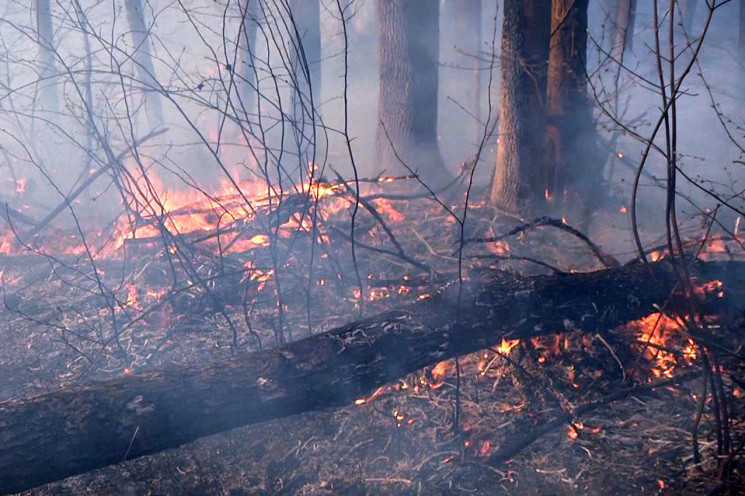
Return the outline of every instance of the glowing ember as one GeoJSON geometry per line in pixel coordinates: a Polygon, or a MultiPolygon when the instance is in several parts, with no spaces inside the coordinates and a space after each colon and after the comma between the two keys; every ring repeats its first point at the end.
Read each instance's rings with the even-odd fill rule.
{"type": "Polygon", "coordinates": [[[490,247],[493,252],[498,255],[504,255],[508,253],[510,249],[509,244],[504,241],[500,240],[492,243],[490,247]]]}

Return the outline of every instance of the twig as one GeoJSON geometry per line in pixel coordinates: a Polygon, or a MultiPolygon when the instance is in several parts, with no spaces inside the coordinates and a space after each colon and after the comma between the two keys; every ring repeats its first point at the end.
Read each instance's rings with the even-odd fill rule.
{"type": "Polygon", "coordinates": [[[576,417],[586,414],[600,407],[626,398],[632,395],[648,394],[657,388],[679,385],[697,378],[701,376],[701,371],[692,371],[677,378],[649,384],[622,389],[599,400],[582,405],[572,411],[561,415],[542,427],[534,430],[525,437],[507,446],[492,454],[488,459],[488,464],[498,464],[515,456],[541,437],[570,422],[576,417]]]}
{"type": "Polygon", "coordinates": [[[587,245],[600,262],[608,268],[618,268],[622,265],[613,257],[606,254],[594,243],[585,235],[575,228],[565,223],[561,220],[544,216],[537,218],[532,221],[517,227],[506,233],[499,236],[482,238],[472,238],[466,239],[464,243],[469,243],[474,242],[478,243],[493,242],[499,241],[507,237],[525,232],[535,227],[544,226],[551,226],[565,231],[577,237],[587,245]]]}

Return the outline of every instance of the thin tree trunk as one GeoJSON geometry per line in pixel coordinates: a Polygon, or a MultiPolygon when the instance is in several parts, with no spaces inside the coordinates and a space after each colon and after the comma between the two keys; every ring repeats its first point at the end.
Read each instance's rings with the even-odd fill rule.
{"type": "MultiPolygon", "coordinates": [[[[481,104],[482,90],[481,77],[482,33],[481,28],[482,0],[450,0],[444,3],[442,15],[444,24],[454,19],[453,42],[452,60],[442,62],[446,64],[449,62],[456,66],[458,73],[457,78],[461,83],[455,93],[456,103],[463,106],[468,114],[466,118],[472,130],[470,134],[472,143],[479,143],[482,137],[483,129],[481,122],[481,104]],[[466,71],[470,72],[470,79],[466,71]]],[[[448,132],[452,132],[452,125],[446,118],[444,123],[450,125],[448,132]]],[[[459,140],[463,139],[462,132],[459,132],[459,140]]]]}
{"type": "Polygon", "coordinates": [[[159,96],[159,87],[152,59],[149,30],[145,22],[143,0],[125,0],[127,14],[134,50],[133,59],[137,67],[144,95],[144,105],[151,128],[159,126],[163,123],[163,116],[161,102],[159,96]]]}
{"type": "Polygon", "coordinates": [[[378,101],[379,123],[377,134],[378,167],[390,174],[408,173],[400,161],[418,173],[423,181],[433,187],[448,183],[450,176],[446,169],[439,149],[437,135],[438,112],[439,0],[378,0],[380,68],[380,88],[378,101]]]}
{"type": "Polygon", "coordinates": [[[501,63],[502,71],[502,88],[497,159],[491,190],[491,198],[494,203],[505,210],[513,211],[535,209],[545,190],[541,172],[545,143],[545,107],[551,15],[551,0],[505,0],[501,63]]]}
{"type": "Polygon", "coordinates": [[[739,61],[741,65],[745,64],[745,0],[739,0],[739,14],[738,37],[738,49],[739,61]]]}
{"type": "Polygon", "coordinates": [[[40,100],[44,109],[54,113],[58,112],[58,104],[57,87],[55,79],[56,75],[56,70],[55,57],[56,51],[53,39],[53,27],[50,0],[36,0],[37,14],[37,41],[39,49],[39,61],[41,69],[40,74],[40,100]]]}
{"type": "Polygon", "coordinates": [[[623,64],[625,52],[633,48],[633,36],[636,5],[636,0],[617,0],[614,28],[613,45],[611,52],[612,57],[619,65],[623,64]]]}
{"type": "Polygon", "coordinates": [[[241,78],[238,82],[239,88],[238,93],[240,97],[241,106],[248,115],[259,108],[258,93],[258,81],[255,63],[256,51],[256,36],[259,20],[259,0],[241,0],[239,7],[242,16],[241,31],[239,35],[240,65],[238,69],[241,78]]]}
{"type": "Polygon", "coordinates": [[[682,25],[685,31],[690,37],[694,37],[692,31],[694,27],[695,14],[698,0],[678,0],[682,25]]]}
{"type": "MultiPolygon", "coordinates": [[[[241,426],[298,413],[347,405],[370,394],[378,387],[431,364],[493,345],[503,338],[521,339],[575,330],[599,334],[664,307],[671,312],[681,305],[674,297],[677,279],[670,264],[663,262],[647,266],[639,264],[589,273],[567,273],[516,279],[508,276],[482,284],[467,282],[461,299],[457,284],[427,300],[271,350],[238,356],[214,364],[147,372],[0,403],[0,493],[15,492],[109,464],[175,447],[203,436],[241,426]]],[[[701,281],[723,280],[725,298],[713,298],[706,311],[742,310],[745,269],[742,262],[713,262],[690,267],[701,281]]]]}
{"type": "Polygon", "coordinates": [[[562,214],[571,213],[579,216],[583,225],[589,223],[589,208],[595,205],[602,181],[602,167],[605,163],[600,156],[596,142],[592,108],[587,93],[586,55],[587,51],[587,18],[588,0],[553,0],[552,29],[547,96],[547,165],[548,179],[547,188],[554,207],[562,214]]]}
{"type": "Polygon", "coordinates": [[[317,151],[318,111],[321,95],[321,60],[320,7],[319,0],[290,0],[292,23],[289,27],[290,31],[290,71],[292,111],[291,118],[286,121],[284,152],[289,154],[284,166],[296,184],[302,182],[307,178],[309,162],[317,162],[317,151]],[[287,166],[294,161],[295,167],[287,166]]]}

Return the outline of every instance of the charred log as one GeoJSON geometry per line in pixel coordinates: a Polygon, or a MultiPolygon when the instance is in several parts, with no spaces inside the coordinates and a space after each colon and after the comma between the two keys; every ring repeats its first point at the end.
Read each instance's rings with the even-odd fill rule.
{"type": "MultiPolygon", "coordinates": [[[[525,338],[572,330],[600,332],[652,313],[657,305],[674,306],[675,277],[668,263],[656,263],[649,267],[639,264],[595,272],[518,278],[499,273],[488,283],[465,282],[461,293],[456,283],[427,300],[271,350],[238,356],[217,364],[142,373],[0,403],[0,493],[15,492],[106,465],[171,448],[214,433],[291,414],[347,405],[389,382],[434,363],[490,346],[503,338],[525,338]]],[[[726,297],[716,301],[733,307],[743,301],[745,266],[742,262],[710,262],[691,267],[699,280],[723,280],[726,297]]]]}

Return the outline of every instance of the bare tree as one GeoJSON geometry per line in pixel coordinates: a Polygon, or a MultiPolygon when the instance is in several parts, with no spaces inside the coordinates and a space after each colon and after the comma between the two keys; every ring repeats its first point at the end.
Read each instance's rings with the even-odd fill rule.
{"type": "Polygon", "coordinates": [[[47,110],[54,112],[58,112],[58,106],[57,87],[55,81],[56,72],[55,55],[55,48],[53,38],[53,27],[50,0],[36,0],[37,14],[37,30],[39,53],[39,61],[41,70],[40,79],[40,99],[43,107],[47,110]]]}
{"type": "Polygon", "coordinates": [[[378,4],[379,21],[380,89],[378,101],[379,123],[377,134],[378,160],[380,170],[401,171],[401,161],[417,172],[424,181],[435,185],[447,182],[448,177],[437,141],[438,101],[439,15],[439,1],[380,0],[378,4]]]}
{"type": "Polygon", "coordinates": [[[587,222],[587,207],[593,204],[601,183],[603,162],[597,150],[592,108],[587,92],[587,73],[586,69],[588,0],[554,0],[551,24],[551,40],[547,92],[547,107],[546,170],[547,176],[546,197],[552,200],[563,214],[567,208],[579,207],[583,209],[582,222],[587,222]]]}
{"type": "Polygon", "coordinates": [[[239,6],[242,18],[241,27],[239,35],[240,39],[239,44],[241,51],[241,55],[240,66],[238,70],[243,80],[240,83],[240,87],[239,94],[242,101],[242,105],[246,112],[251,112],[255,104],[257,108],[259,103],[255,100],[258,93],[257,85],[258,81],[255,60],[257,47],[256,44],[256,36],[259,20],[259,0],[241,0],[239,6]]]}
{"type": "Polygon", "coordinates": [[[741,65],[745,60],[745,0],[739,0],[738,37],[738,54],[741,65]]]}
{"type": "Polygon", "coordinates": [[[614,26],[613,45],[611,53],[613,59],[617,62],[619,66],[618,71],[623,63],[625,52],[633,48],[633,33],[635,20],[636,4],[636,0],[617,0],[614,26]]]}
{"type": "Polygon", "coordinates": [[[499,142],[495,172],[491,189],[491,200],[500,207],[513,212],[539,200],[544,194],[546,178],[540,177],[539,168],[543,159],[545,140],[545,98],[547,79],[551,14],[551,0],[505,0],[502,39],[502,90],[499,126],[499,142]]]}
{"type": "Polygon", "coordinates": [[[162,106],[157,92],[158,84],[152,59],[149,29],[145,22],[143,0],[126,0],[125,3],[132,39],[134,45],[133,58],[136,63],[144,93],[144,105],[151,127],[159,126],[163,120],[162,106]]]}
{"type": "MultiPolygon", "coordinates": [[[[482,0],[449,0],[444,2],[442,16],[445,23],[449,23],[452,18],[454,47],[455,54],[453,60],[460,74],[466,77],[466,71],[470,72],[470,81],[464,77],[457,78],[461,84],[462,90],[456,94],[463,99],[456,103],[468,112],[470,121],[472,125],[471,136],[474,143],[478,143],[483,132],[480,113],[482,91],[481,76],[481,68],[482,32],[481,28],[482,12],[482,0]]],[[[459,140],[464,139],[460,135],[459,140]]]]}
{"type": "Polygon", "coordinates": [[[694,22],[696,9],[698,2],[698,0],[678,0],[680,13],[681,22],[684,29],[686,33],[691,33],[694,26],[694,22]]]}

